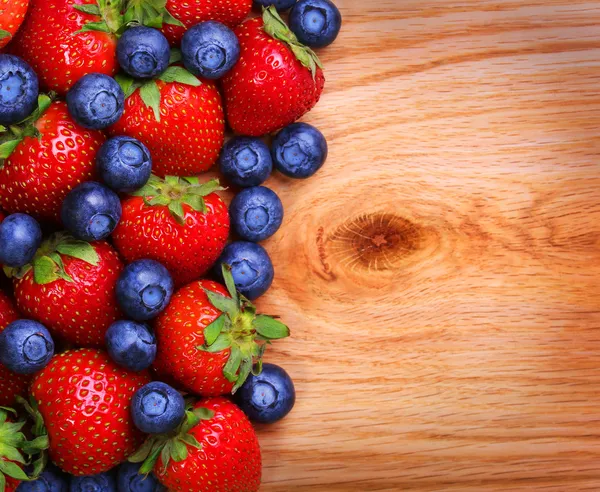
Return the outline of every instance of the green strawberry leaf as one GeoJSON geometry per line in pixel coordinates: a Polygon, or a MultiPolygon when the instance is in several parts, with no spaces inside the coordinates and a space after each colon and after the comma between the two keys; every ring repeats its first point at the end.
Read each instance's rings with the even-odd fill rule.
{"type": "Polygon", "coordinates": [[[193,177],[183,177],[184,180],[190,184],[194,185],[198,185],[199,183],[199,178],[195,176],[191,176],[193,177]]]}
{"type": "Polygon", "coordinates": [[[163,22],[166,24],[173,25],[186,28],[186,26],[169,12],[166,8],[163,14],[163,22]]]}
{"type": "Polygon", "coordinates": [[[52,97],[46,94],[40,94],[38,97],[38,107],[37,109],[38,113],[38,117],[45,113],[52,103],[52,97]]]}
{"type": "Polygon", "coordinates": [[[197,346],[197,349],[211,353],[215,353],[220,352],[230,347],[231,347],[232,343],[231,339],[228,335],[221,333],[212,345],[208,347],[204,345],[200,346],[197,346]]]}
{"type": "Polygon", "coordinates": [[[129,456],[128,461],[134,463],[140,463],[147,459],[152,449],[156,439],[152,437],[146,439],[140,448],[136,452],[129,456]]]}
{"type": "Polygon", "coordinates": [[[123,73],[119,73],[114,77],[117,82],[120,86],[124,93],[126,99],[130,97],[137,89],[141,87],[142,82],[138,81],[134,79],[128,75],[123,73]]]}
{"type": "Polygon", "coordinates": [[[285,324],[267,315],[258,315],[253,319],[252,325],[260,335],[266,339],[271,340],[284,338],[290,336],[290,330],[285,324]]]}
{"type": "Polygon", "coordinates": [[[237,345],[232,345],[230,355],[223,369],[223,374],[229,382],[235,382],[237,379],[237,374],[241,364],[242,360],[242,353],[240,349],[237,345]]]}
{"type": "Polygon", "coordinates": [[[213,344],[222,332],[227,318],[225,314],[222,314],[218,317],[204,329],[205,345],[209,346],[213,344]]]}
{"type": "Polygon", "coordinates": [[[4,443],[0,443],[0,456],[5,459],[23,464],[27,463],[18,449],[13,446],[4,443]]]}
{"type": "Polygon", "coordinates": [[[237,289],[231,271],[232,270],[230,265],[224,263],[222,266],[222,274],[228,291],[232,299],[236,305],[239,305],[239,298],[237,289]]]}
{"type": "Polygon", "coordinates": [[[94,4],[73,4],[73,8],[74,8],[79,11],[87,14],[100,16],[101,14],[98,5],[94,4]]]}
{"type": "Polygon", "coordinates": [[[211,291],[205,288],[204,290],[209,300],[214,307],[223,312],[226,313],[232,317],[237,313],[238,309],[238,305],[233,299],[211,291]]]}
{"type": "Polygon", "coordinates": [[[0,472],[13,478],[19,480],[27,481],[28,479],[27,475],[23,471],[17,464],[7,461],[0,460],[0,472]]]}
{"type": "Polygon", "coordinates": [[[12,36],[10,32],[6,31],[7,30],[0,29],[0,39],[3,39],[7,37],[11,37],[12,36]]]}
{"type": "Polygon", "coordinates": [[[99,261],[99,255],[91,244],[87,242],[78,240],[71,238],[66,238],[57,244],[56,249],[59,253],[68,256],[79,259],[94,266],[97,266],[99,261]]]}
{"type": "Polygon", "coordinates": [[[163,465],[163,470],[166,470],[170,461],[171,457],[171,455],[172,441],[168,441],[164,446],[161,451],[161,458],[163,465]]]}
{"type": "Polygon", "coordinates": [[[40,477],[39,476],[46,468],[48,461],[48,453],[41,453],[38,459],[35,460],[33,464],[33,473],[32,478],[40,477]]]}
{"type": "Polygon", "coordinates": [[[50,283],[56,281],[59,277],[57,273],[57,266],[51,258],[47,256],[42,256],[35,259],[33,264],[34,270],[34,279],[36,283],[42,285],[50,283]]]}
{"type": "Polygon", "coordinates": [[[175,462],[180,462],[186,459],[188,455],[187,447],[185,443],[178,439],[174,439],[172,442],[171,457],[175,462]]]}
{"type": "Polygon", "coordinates": [[[167,197],[162,195],[158,195],[154,197],[151,200],[147,201],[147,205],[154,206],[158,205],[161,206],[167,205],[172,201],[167,197]]]}
{"type": "Polygon", "coordinates": [[[22,137],[18,139],[10,140],[6,141],[0,145],[0,159],[7,159],[12,153],[18,145],[22,141],[22,137]]]}
{"type": "Polygon", "coordinates": [[[187,193],[182,197],[181,201],[189,206],[196,211],[202,212],[203,214],[207,214],[207,210],[204,199],[202,196],[187,193]]]}
{"type": "Polygon", "coordinates": [[[208,181],[204,183],[195,185],[191,187],[189,191],[190,193],[202,196],[206,196],[214,192],[218,191],[222,191],[226,189],[220,186],[219,180],[215,178],[208,181]]]}
{"type": "Polygon", "coordinates": [[[242,362],[239,371],[236,382],[232,390],[233,395],[242,385],[246,380],[252,369],[253,364],[251,358],[245,358],[242,362]]]}
{"type": "Polygon", "coordinates": [[[168,203],[168,208],[171,214],[180,225],[184,225],[185,214],[183,208],[182,203],[178,200],[173,200],[168,203]]]}
{"type": "Polygon", "coordinates": [[[80,30],[75,32],[75,34],[87,32],[91,31],[96,32],[101,32],[110,33],[112,32],[105,21],[99,21],[97,22],[90,22],[82,26],[80,30]]]}
{"type": "Polygon", "coordinates": [[[196,87],[201,85],[201,81],[187,70],[185,68],[178,66],[170,66],[161,74],[159,78],[163,81],[168,83],[171,82],[175,82],[196,87]]]}
{"type": "Polygon", "coordinates": [[[154,114],[156,120],[160,122],[160,108],[161,98],[160,91],[155,81],[150,81],[141,86],[140,91],[140,95],[142,100],[146,106],[153,110],[154,114]]]}
{"type": "Polygon", "coordinates": [[[190,446],[201,450],[202,446],[197,440],[195,437],[189,434],[184,434],[180,439],[186,444],[190,446]]]}
{"type": "Polygon", "coordinates": [[[208,409],[203,407],[198,407],[193,410],[193,413],[201,420],[209,420],[213,418],[214,416],[214,411],[208,409]]]}

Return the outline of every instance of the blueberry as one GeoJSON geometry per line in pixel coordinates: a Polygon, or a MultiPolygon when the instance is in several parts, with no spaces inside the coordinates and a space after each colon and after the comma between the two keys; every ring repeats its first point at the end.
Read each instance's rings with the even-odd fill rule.
{"type": "Polygon", "coordinates": [[[138,189],[145,185],[151,175],[152,163],[150,152],[144,144],[135,138],[124,136],[116,136],[106,141],[99,150],[96,157],[96,163],[99,175],[107,186],[117,192],[129,193],[138,189]]]}
{"type": "Polygon", "coordinates": [[[273,141],[271,151],[274,164],[279,171],[287,176],[294,178],[306,178],[311,176],[321,168],[326,159],[328,150],[327,143],[322,133],[314,127],[305,123],[295,123],[286,127],[279,132],[273,141]]]}
{"type": "Polygon", "coordinates": [[[111,472],[106,472],[96,475],[80,476],[72,477],[69,492],[116,492],[118,491],[115,480],[111,472]]]}
{"type": "Polygon", "coordinates": [[[268,146],[260,138],[244,137],[237,136],[232,138],[224,145],[219,158],[220,168],[223,175],[233,184],[242,187],[257,186],[261,184],[270,176],[273,166],[272,160],[268,146]]]}
{"type": "Polygon", "coordinates": [[[121,217],[121,205],[118,195],[108,188],[96,182],[85,182],[72,189],[62,203],[61,216],[64,225],[76,238],[87,241],[96,241],[108,237],[116,227],[121,217]]]}
{"type": "Polygon", "coordinates": [[[147,259],[143,259],[128,264],[119,277],[116,288],[117,299],[124,313],[129,317],[138,321],[144,321],[155,317],[167,307],[172,295],[174,286],[172,278],[167,269],[159,262],[147,259]]]}
{"type": "Polygon", "coordinates": [[[232,201],[229,210],[231,219],[231,223],[234,229],[241,238],[248,241],[257,242],[264,240],[273,235],[280,228],[283,218],[283,206],[277,194],[268,188],[260,186],[243,189],[232,201]]]}
{"type": "Polygon", "coordinates": [[[17,123],[29,116],[37,106],[37,100],[39,92],[38,81],[37,76],[31,67],[24,61],[20,58],[12,55],[0,54],[0,124],[7,126],[17,123]]]}
{"type": "Polygon", "coordinates": [[[243,241],[236,241],[227,245],[224,249],[215,267],[216,274],[223,280],[221,271],[223,263],[231,266],[232,270],[232,275],[237,288],[241,293],[249,299],[253,300],[259,297],[267,291],[271,285],[274,277],[274,272],[272,263],[268,254],[263,247],[255,243],[243,241]]]}
{"type": "Polygon", "coordinates": [[[155,29],[143,26],[128,28],[120,38],[117,45],[117,58],[120,66],[126,73],[135,78],[146,79],[155,78],[165,71],[169,64],[170,54],[170,46],[165,36],[159,31],[155,29]]]}
{"type": "Polygon", "coordinates": [[[315,48],[320,48],[330,45],[336,38],[341,28],[342,20],[340,12],[336,6],[329,0],[299,0],[290,13],[289,23],[291,31],[295,34],[300,42],[308,46],[315,48]]]}
{"type": "Polygon", "coordinates": [[[253,0],[253,5],[260,8],[263,7],[268,7],[273,4],[278,11],[283,11],[287,10],[293,6],[296,0],[253,0]]]}
{"type": "Polygon", "coordinates": [[[12,371],[18,374],[32,374],[44,368],[49,362],[54,354],[54,342],[48,330],[41,323],[31,320],[21,319],[10,323],[0,334],[0,362],[12,371]]]}
{"type": "Polygon", "coordinates": [[[237,392],[235,398],[240,407],[252,421],[263,423],[271,423],[281,420],[291,411],[295,402],[295,388],[292,380],[286,371],[277,365],[264,362],[261,374],[257,376],[251,374],[237,392]]]}
{"type": "Polygon", "coordinates": [[[233,67],[240,57],[240,45],[236,36],[227,26],[215,21],[207,21],[195,25],[186,31],[181,42],[182,59],[185,66],[191,73],[209,79],[217,79],[221,77],[233,67]]]}
{"type": "Polygon", "coordinates": [[[90,73],[79,79],[67,93],[66,100],[70,114],[79,125],[91,129],[103,129],[117,122],[123,114],[124,108],[124,94],[118,83],[112,78],[106,75],[98,73],[90,73]]]}
{"type": "Polygon", "coordinates": [[[16,213],[8,216],[0,223],[0,264],[10,267],[21,267],[29,263],[33,258],[42,241],[42,232],[39,223],[27,214],[16,213]]]}
{"type": "Polygon", "coordinates": [[[141,463],[135,463],[125,462],[119,466],[117,478],[117,484],[119,492],[162,492],[167,490],[163,485],[159,483],[155,476],[151,473],[147,475],[139,474],[141,463]]]}
{"type": "Polygon", "coordinates": [[[123,320],[114,323],[109,327],[105,335],[105,339],[107,350],[111,358],[119,365],[131,371],[140,371],[149,367],[155,359],[157,350],[157,346],[155,337],[147,325],[133,321],[123,320]]]}
{"type": "Polygon", "coordinates": [[[184,417],[185,411],[185,403],[183,398],[180,393],[170,386],[161,382],[155,381],[145,385],[136,392],[131,400],[132,416],[134,423],[142,432],[154,434],[159,434],[169,432],[175,429],[181,422],[184,417]]]}
{"type": "Polygon", "coordinates": [[[48,465],[42,473],[36,480],[30,481],[25,481],[20,483],[16,490],[18,492],[67,492],[69,489],[69,477],[60,470],[52,465],[48,465]]]}

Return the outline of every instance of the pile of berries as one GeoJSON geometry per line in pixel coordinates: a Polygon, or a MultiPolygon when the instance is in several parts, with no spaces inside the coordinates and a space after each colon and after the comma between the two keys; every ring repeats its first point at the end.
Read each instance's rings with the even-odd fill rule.
{"type": "Polygon", "coordinates": [[[261,481],[261,453],[252,422],[271,423],[286,417],[295,403],[294,384],[283,368],[262,361],[267,345],[290,334],[289,328],[276,317],[259,314],[253,302],[270,288],[275,272],[267,251],[259,243],[275,234],[284,220],[283,204],[275,192],[263,185],[274,169],[291,178],[308,178],[318,171],[327,158],[327,143],[321,131],[297,120],[316,105],[325,84],[322,65],[313,49],[332,44],[341,27],[341,15],[330,0],[254,0],[239,0],[0,0],[0,266],[0,491],[257,491],[261,481]],[[222,198],[220,180],[201,177],[217,163],[224,182],[238,192],[228,208],[222,198]],[[289,27],[279,13],[289,9],[289,27]]]}

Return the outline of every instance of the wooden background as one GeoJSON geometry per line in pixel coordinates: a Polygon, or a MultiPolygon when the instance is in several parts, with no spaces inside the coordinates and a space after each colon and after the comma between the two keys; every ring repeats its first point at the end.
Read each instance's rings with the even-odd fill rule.
{"type": "Polygon", "coordinates": [[[379,0],[336,0],[344,16],[344,28],[335,45],[321,52],[326,68],[327,85],[320,105],[305,119],[322,129],[330,144],[330,156],[321,173],[302,183],[276,176],[268,182],[282,197],[286,211],[285,226],[266,245],[276,264],[275,288],[259,302],[264,311],[281,314],[293,329],[293,339],[275,345],[267,359],[284,365],[296,380],[299,402],[291,415],[279,424],[259,429],[264,455],[264,491],[527,491],[600,491],[600,2],[569,0],[379,0]]]}

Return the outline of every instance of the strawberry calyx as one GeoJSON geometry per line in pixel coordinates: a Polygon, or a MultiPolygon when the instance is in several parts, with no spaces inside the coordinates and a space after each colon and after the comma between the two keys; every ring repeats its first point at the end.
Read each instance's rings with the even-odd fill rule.
{"type": "Polygon", "coordinates": [[[28,463],[23,455],[23,451],[26,445],[27,441],[26,437],[21,431],[26,422],[24,421],[13,422],[9,420],[9,413],[16,415],[15,410],[7,407],[0,407],[0,492],[5,490],[7,476],[20,481],[28,481],[30,479],[19,464],[24,466],[28,463]]]}
{"type": "Polygon", "coordinates": [[[268,315],[256,314],[256,308],[253,303],[237,291],[231,271],[231,265],[222,264],[222,274],[228,291],[231,297],[226,296],[204,289],[207,296],[212,305],[223,313],[204,329],[205,344],[195,347],[199,350],[214,353],[229,349],[230,353],[226,364],[223,370],[223,374],[229,382],[235,383],[231,393],[235,393],[245,381],[251,372],[257,376],[262,370],[262,358],[267,346],[274,340],[290,336],[290,330],[286,325],[273,317],[268,315]]]}
{"type": "Polygon", "coordinates": [[[39,476],[44,470],[48,462],[48,457],[49,439],[42,415],[39,411],[38,402],[31,396],[29,401],[18,395],[16,399],[19,404],[23,406],[32,422],[31,431],[34,438],[30,441],[24,441],[22,449],[29,457],[37,457],[33,462],[33,469],[31,477],[33,479],[39,476]]]}
{"type": "Polygon", "coordinates": [[[19,268],[4,267],[5,274],[10,278],[21,278],[31,270],[33,269],[33,273],[34,281],[38,284],[47,284],[60,279],[73,283],[73,279],[66,273],[63,262],[62,256],[67,256],[79,259],[94,266],[98,265],[99,257],[96,251],[90,243],[76,239],[66,232],[54,233],[51,237],[43,242],[36,252],[32,261],[28,264],[19,268]]]}
{"type": "Polygon", "coordinates": [[[85,23],[78,33],[92,31],[96,31],[114,34],[121,34],[127,27],[122,14],[123,4],[122,0],[96,0],[96,3],[84,4],[73,4],[73,8],[84,13],[95,16],[98,16],[102,19],[98,21],[92,21],[85,23]]]}
{"type": "Polygon", "coordinates": [[[310,48],[301,43],[276,10],[275,6],[272,5],[267,8],[263,7],[263,28],[266,33],[273,38],[283,42],[289,47],[301,64],[310,70],[314,81],[318,67],[322,69],[323,65],[315,52],[310,48]]]}
{"type": "Polygon", "coordinates": [[[0,39],[5,39],[3,38],[11,37],[11,33],[3,29],[0,29],[0,39]]]}
{"type": "Polygon", "coordinates": [[[132,455],[127,460],[134,463],[143,463],[138,473],[147,475],[152,471],[160,456],[165,471],[171,459],[176,462],[180,462],[186,459],[188,455],[188,445],[201,450],[201,445],[193,435],[188,432],[197,425],[202,420],[210,420],[214,415],[213,411],[202,407],[196,408],[193,407],[193,400],[189,399],[186,402],[186,409],[184,418],[178,427],[173,431],[168,433],[149,436],[139,449],[132,455]]]}
{"type": "Polygon", "coordinates": [[[194,210],[206,214],[207,210],[204,197],[214,192],[224,190],[220,185],[218,179],[213,179],[202,184],[197,177],[186,177],[182,178],[174,176],[167,176],[163,179],[156,176],[152,175],[146,185],[132,193],[130,195],[142,197],[146,206],[166,206],[173,217],[182,226],[185,222],[185,212],[182,205],[186,204],[194,210]]]}
{"type": "Polygon", "coordinates": [[[124,20],[127,24],[136,23],[160,29],[165,24],[176,25],[182,27],[186,26],[177,19],[167,10],[166,6],[167,0],[126,0],[124,20]]]}

